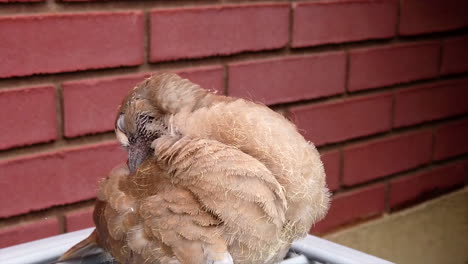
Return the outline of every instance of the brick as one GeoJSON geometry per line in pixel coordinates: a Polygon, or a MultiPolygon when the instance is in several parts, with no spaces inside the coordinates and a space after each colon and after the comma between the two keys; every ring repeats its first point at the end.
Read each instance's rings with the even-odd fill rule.
{"type": "Polygon", "coordinates": [[[130,11],[126,12],[104,12],[65,14],[0,17],[0,38],[3,42],[0,46],[0,56],[4,59],[0,66],[0,78],[4,77],[21,76],[35,74],[65,72],[112,67],[139,65],[144,61],[143,16],[140,11],[130,11]]]}
{"type": "Polygon", "coordinates": [[[289,8],[287,4],[259,4],[251,5],[246,4],[234,6],[211,6],[154,10],[151,12],[150,60],[154,62],[186,58],[195,58],[218,55],[226,55],[246,51],[253,51],[273,49],[284,47],[288,43],[289,20],[289,8]]]}
{"type": "Polygon", "coordinates": [[[93,208],[88,208],[86,209],[82,209],[77,211],[73,211],[66,214],[65,217],[66,227],[66,231],[69,232],[75,231],[87,228],[92,227],[94,226],[93,217],[93,208]]]}
{"type": "Polygon", "coordinates": [[[468,70],[468,52],[466,48],[468,45],[468,37],[462,37],[458,38],[448,39],[443,42],[443,49],[442,66],[441,70],[442,74],[453,74],[467,72],[468,70]]]}
{"type": "Polygon", "coordinates": [[[439,59],[440,43],[426,42],[424,43],[398,44],[392,45],[358,49],[351,51],[350,55],[349,86],[349,91],[355,91],[391,85],[422,79],[436,77],[438,74],[439,68],[438,63],[439,59]]]}
{"type": "Polygon", "coordinates": [[[55,89],[51,86],[39,86],[34,87],[0,90],[0,118],[1,122],[0,145],[0,149],[6,149],[17,146],[29,145],[31,144],[51,141],[57,139],[56,117],[55,98],[55,89]]]}
{"type": "Polygon", "coordinates": [[[457,186],[463,186],[465,177],[468,170],[468,162],[464,161],[434,169],[430,171],[407,176],[390,181],[389,198],[389,204],[391,208],[400,208],[409,205],[427,198],[430,198],[437,194],[441,193],[446,190],[449,190],[457,186]]]}
{"type": "Polygon", "coordinates": [[[330,209],[328,213],[324,219],[313,226],[310,232],[320,234],[328,232],[340,226],[351,223],[374,216],[382,214],[385,207],[385,185],[381,184],[358,189],[354,191],[333,196],[330,209]]]}
{"type": "Polygon", "coordinates": [[[400,13],[400,22],[399,30],[401,35],[411,35],[436,32],[452,30],[462,28],[468,26],[468,16],[466,16],[466,0],[448,0],[444,1],[436,0],[427,0],[423,1],[419,0],[406,0],[401,2],[400,13]]]}
{"type": "Polygon", "coordinates": [[[397,6],[395,1],[341,1],[321,1],[309,3],[297,3],[293,4],[293,24],[292,47],[303,47],[331,43],[337,43],[370,39],[377,39],[393,37],[396,33],[397,13],[397,6]]]}
{"type": "Polygon", "coordinates": [[[0,217],[7,217],[54,206],[66,204],[94,198],[98,179],[107,176],[110,170],[125,159],[125,154],[116,141],[102,143],[65,149],[54,152],[44,153],[0,161],[0,185],[3,189],[0,193],[0,217]]]}
{"type": "MultiPolygon", "coordinates": [[[[113,130],[118,107],[128,92],[140,82],[151,75],[150,73],[138,74],[73,81],[63,83],[64,117],[64,133],[66,137],[74,137],[82,135],[105,132],[113,130]]],[[[183,69],[174,71],[183,77],[187,78],[203,87],[219,91],[223,91],[224,81],[224,72],[222,66],[216,66],[212,67],[207,67],[183,69]]]]}
{"type": "Polygon", "coordinates": [[[384,94],[382,95],[376,95],[368,96],[309,106],[302,106],[291,109],[292,113],[295,117],[297,125],[307,139],[318,145],[328,144],[377,133],[387,131],[391,128],[392,94],[384,94]]]}
{"type": "Polygon", "coordinates": [[[333,52],[307,56],[298,56],[233,63],[229,65],[229,83],[228,91],[229,95],[251,99],[262,102],[266,104],[272,104],[290,102],[339,94],[344,92],[345,78],[345,66],[346,60],[344,52],[333,52]]]}
{"type": "Polygon", "coordinates": [[[56,218],[47,218],[38,220],[31,222],[27,222],[17,225],[7,227],[0,230],[0,248],[8,247],[14,245],[31,241],[59,234],[59,224],[56,218]]]}
{"type": "Polygon", "coordinates": [[[331,151],[324,153],[321,155],[321,159],[323,163],[326,175],[326,180],[328,188],[332,191],[336,190],[339,188],[340,184],[340,177],[341,157],[340,151],[331,151]]]}
{"type": "Polygon", "coordinates": [[[434,84],[424,85],[409,89],[401,90],[396,93],[395,107],[394,126],[397,127],[412,125],[428,121],[444,118],[461,114],[468,112],[468,105],[465,100],[468,96],[468,79],[444,82],[434,84]]]}
{"type": "Polygon", "coordinates": [[[434,153],[434,160],[441,160],[460,155],[468,153],[468,119],[464,120],[450,123],[446,125],[440,127],[436,129],[436,135],[434,153]]]}
{"type": "Polygon", "coordinates": [[[82,135],[110,131],[114,128],[117,110],[123,99],[134,86],[150,74],[138,74],[136,75],[131,75],[107,78],[91,79],[76,81],[72,81],[63,83],[63,88],[64,130],[65,137],[74,137],[82,135]]]}
{"type": "Polygon", "coordinates": [[[421,131],[400,135],[368,142],[353,146],[348,147],[344,149],[343,174],[343,183],[348,186],[361,183],[417,167],[429,162],[431,158],[432,142],[432,135],[431,131],[421,131]]]}

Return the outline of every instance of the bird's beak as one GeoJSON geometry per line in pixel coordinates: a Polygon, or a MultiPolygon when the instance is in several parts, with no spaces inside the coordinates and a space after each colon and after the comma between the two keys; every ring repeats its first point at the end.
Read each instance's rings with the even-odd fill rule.
{"type": "Polygon", "coordinates": [[[128,151],[128,165],[129,169],[132,174],[138,169],[139,165],[147,159],[151,154],[151,148],[144,146],[138,146],[138,145],[134,147],[130,147],[128,151]]]}

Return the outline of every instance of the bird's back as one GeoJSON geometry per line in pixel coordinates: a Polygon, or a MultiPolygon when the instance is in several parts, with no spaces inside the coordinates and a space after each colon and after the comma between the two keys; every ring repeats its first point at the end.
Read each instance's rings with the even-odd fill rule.
{"type": "Polygon", "coordinates": [[[228,145],[233,146],[264,164],[272,173],[284,190],[288,205],[286,212],[286,219],[290,234],[285,234],[288,238],[293,239],[306,234],[309,230],[312,224],[321,219],[327,211],[329,202],[329,194],[325,182],[325,175],[320,156],[313,144],[307,142],[292,123],[281,115],[262,105],[240,99],[230,101],[221,101],[208,107],[201,108],[193,112],[186,112],[175,115],[174,120],[175,126],[179,128],[182,134],[213,139],[228,145]]]}

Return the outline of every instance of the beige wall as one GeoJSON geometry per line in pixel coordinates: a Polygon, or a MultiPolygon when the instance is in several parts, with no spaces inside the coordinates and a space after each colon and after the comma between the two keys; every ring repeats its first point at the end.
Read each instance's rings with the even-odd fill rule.
{"type": "Polygon", "coordinates": [[[468,264],[468,186],[466,188],[401,212],[390,215],[377,220],[373,221],[328,235],[325,238],[344,245],[381,257],[400,264],[468,264]]]}

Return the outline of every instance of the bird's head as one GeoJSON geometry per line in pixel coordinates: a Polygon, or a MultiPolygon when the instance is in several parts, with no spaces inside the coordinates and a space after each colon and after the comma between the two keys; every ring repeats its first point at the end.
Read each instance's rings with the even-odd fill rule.
{"type": "Polygon", "coordinates": [[[131,173],[135,172],[140,164],[152,155],[153,151],[150,144],[161,135],[162,135],[167,128],[165,121],[165,113],[161,108],[156,100],[152,96],[151,90],[158,88],[150,85],[148,81],[144,81],[132,90],[124,99],[119,109],[115,124],[115,133],[118,140],[128,153],[128,166],[131,173]]]}
{"type": "Polygon", "coordinates": [[[167,127],[164,125],[164,115],[146,99],[140,98],[134,98],[127,101],[125,107],[122,106],[116,121],[115,128],[116,137],[128,153],[128,165],[131,173],[135,172],[138,166],[152,154],[151,143],[161,135],[167,127]]]}
{"type": "Polygon", "coordinates": [[[170,116],[185,110],[192,111],[200,105],[200,102],[207,98],[207,92],[195,84],[174,74],[165,73],[152,76],[136,86],[124,99],[119,109],[115,124],[115,131],[117,138],[128,153],[128,165],[131,173],[135,172],[139,165],[153,154],[153,150],[151,147],[152,142],[168,130],[168,122],[170,116]]]}
{"type": "Polygon", "coordinates": [[[128,166],[132,174],[142,162],[152,155],[152,150],[151,145],[152,141],[158,138],[163,132],[165,126],[162,120],[162,116],[157,113],[157,111],[152,111],[138,110],[138,106],[146,103],[144,102],[136,102],[130,105],[132,109],[121,113],[117,119],[116,124],[115,131],[117,138],[128,153],[128,166]]]}

